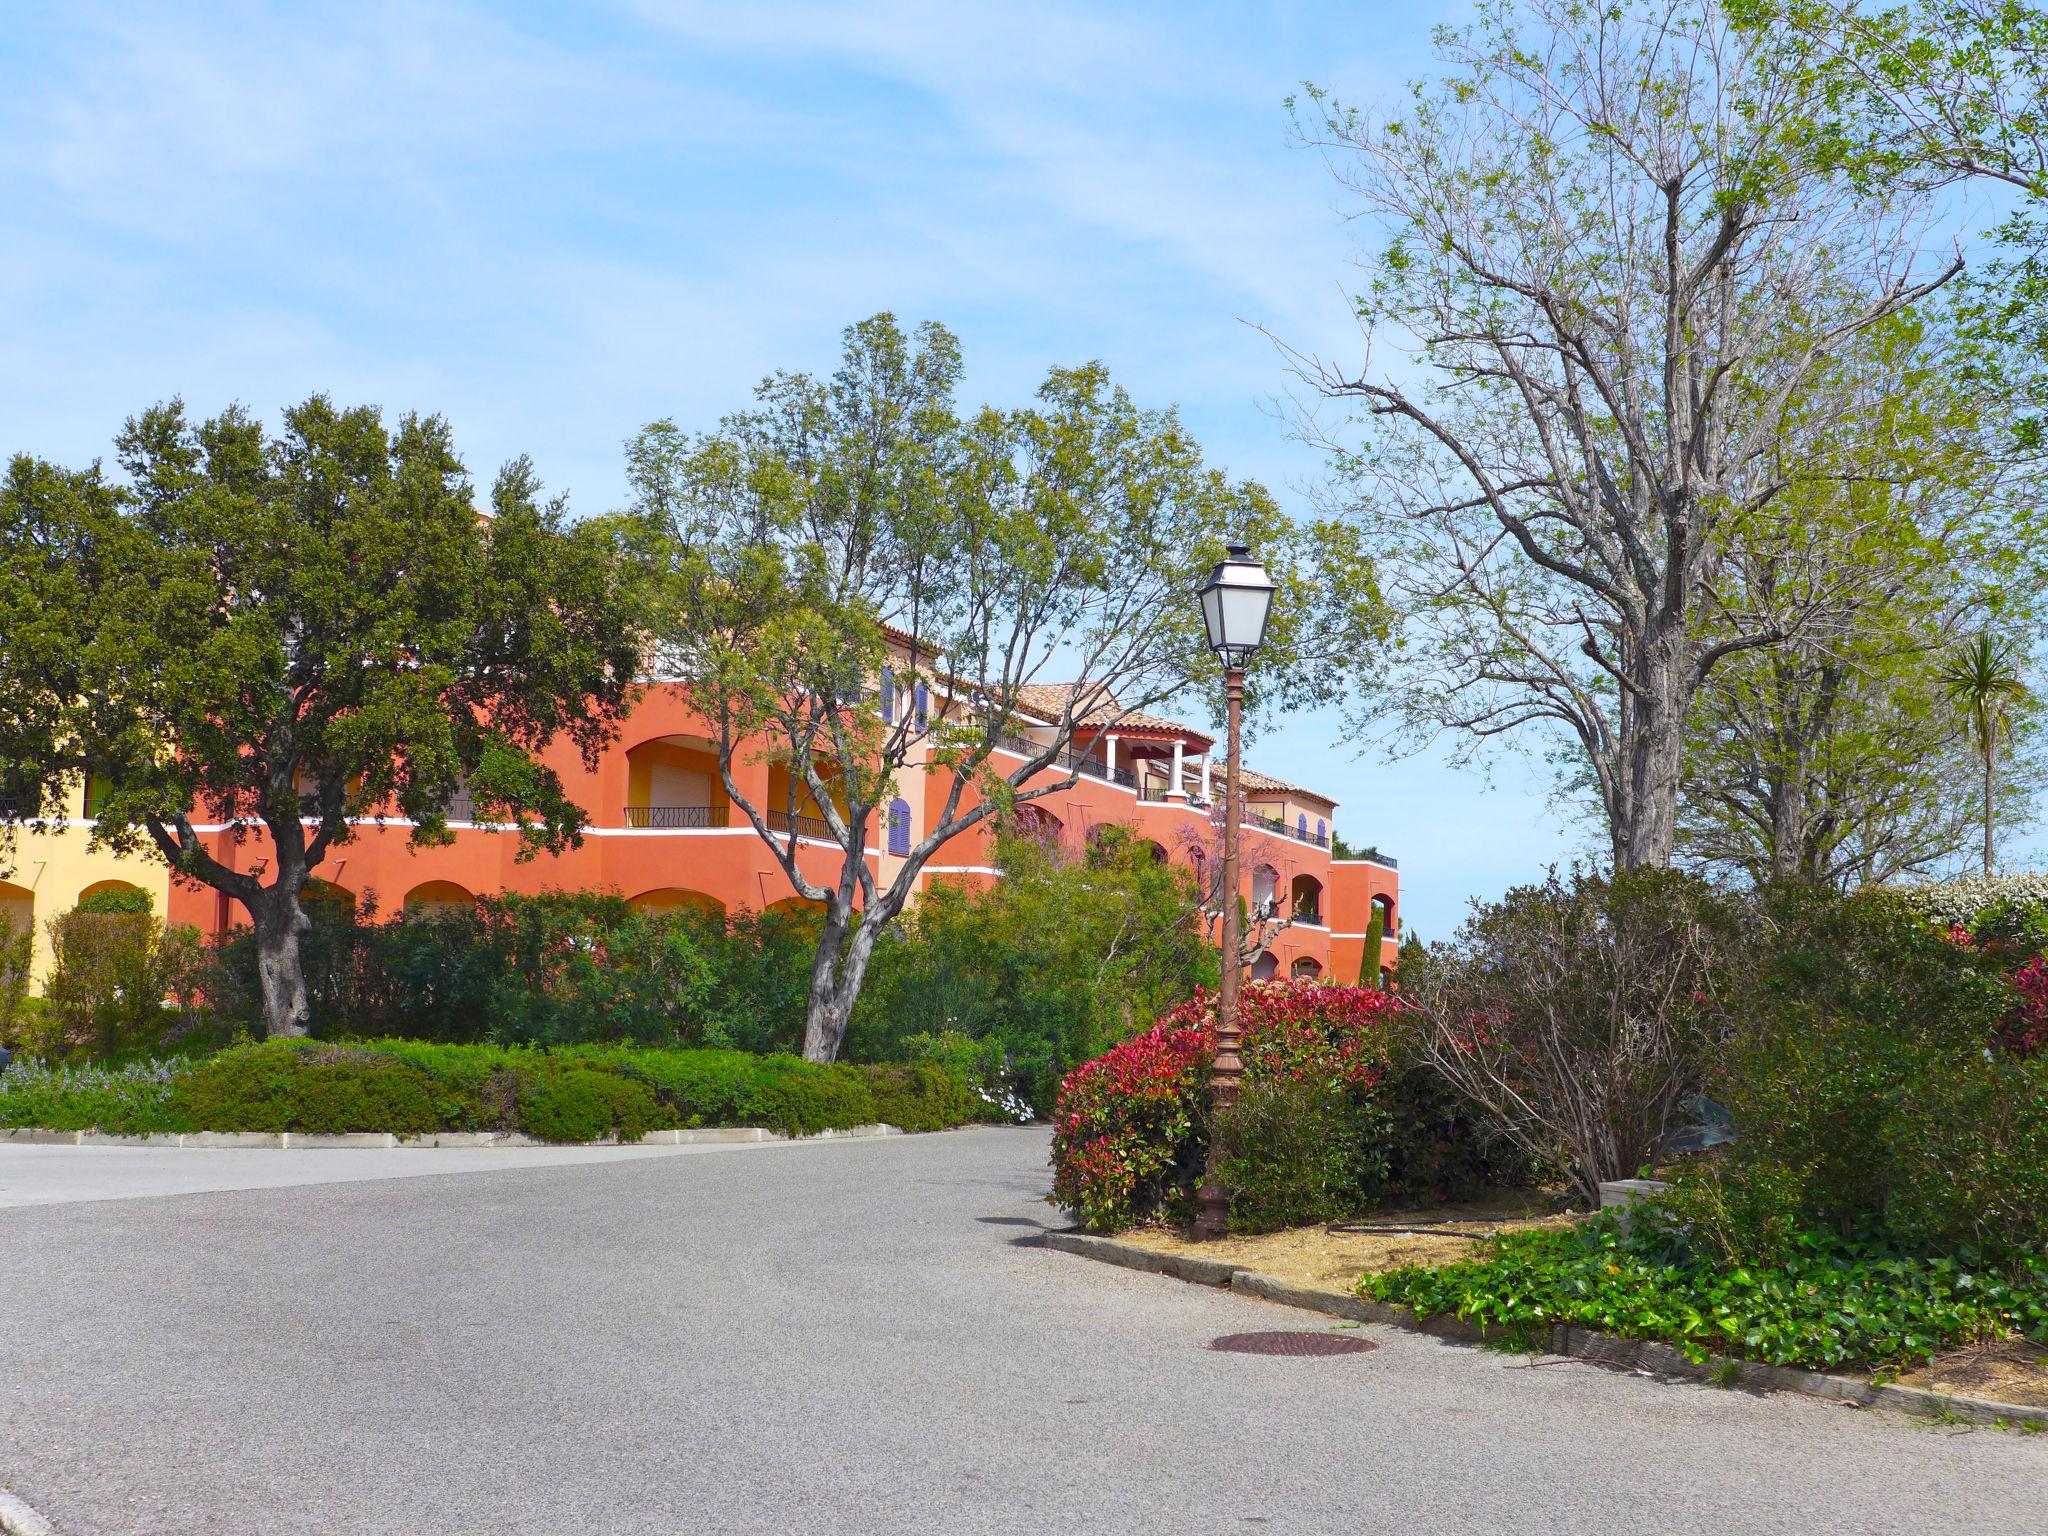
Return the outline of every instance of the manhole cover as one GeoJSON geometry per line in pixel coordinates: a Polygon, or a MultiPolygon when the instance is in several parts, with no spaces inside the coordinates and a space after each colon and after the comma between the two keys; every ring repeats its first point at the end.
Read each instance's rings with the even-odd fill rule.
{"type": "Polygon", "coordinates": [[[1230,1335],[1213,1339],[1209,1347],[1213,1350],[1262,1355],[1298,1357],[1314,1357],[1364,1353],[1377,1347],[1373,1341],[1353,1335],[1299,1331],[1265,1331],[1230,1335]]]}

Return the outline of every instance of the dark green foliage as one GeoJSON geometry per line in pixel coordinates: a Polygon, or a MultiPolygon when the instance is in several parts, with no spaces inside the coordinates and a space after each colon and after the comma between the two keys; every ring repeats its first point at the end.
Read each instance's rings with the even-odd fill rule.
{"type": "Polygon", "coordinates": [[[1911,1367],[1953,1346],[2014,1333],[2048,1344],[2048,1258],[2037,1254],[2004,1271],[1988,1268],[1967,1257],[1919,1258],[1827,1236],[1804,1235],[1787,1244],[1773,1265],[1736,1265],[1668,1239],[1654,1222],[1639,1222],[1635,1237],[1623,1238],[1611,1220],[1596,1219],[1574,1229],[1527,1232],[1500,1238],[1475,1260],[1438,1268],[1412,1267],[1364,1277],[1358,1289],[1369,1298],[1413,1307],[1420,1315],[1454,1314],[1529,1348],[1545,1347],[1550,1326],[1562,1323],[1675,1344],[1696,1360],[1720,1354],[1817,1369],[1911,1367]]]}
{"type": "Polygon", "coordinates": [[[205,1032],[192,1000],[200,953],[197,931],[187,926],[167,927],[149,912],[147,893],[116,891],[98,893],[115,901],[112,909],[82,904],[48,923],[54,962],[37,1015],[21,1033],[21,1044],[45,1060],[86,1054],[103,1061],[179,1047],[192,1034],[205,1032]],[[124,898],[142,896],[140,911],[124,898]]]}
{"type": "Polygon", "coordinates": [[[2048,1056],[2017,1057],[1999,1046],[1999,1026],[2015,1003],[1999,957],[1933,933],[1906,898],[1879,891],[1839,898],[1802,891],[1773,892],[1759,904],[1755,979],[1729,1000],[1730,1033],[1709,1088],[1734,1117],[1739,1138],[1719,1154],[1685,1169],[1678,1198],[1688,1220],[1735,1257],[1772,1261],[1806,1228],[1821,1227],[1845,1235],[1881,1230],[1909,1250],[2007,1255],[2039,1250],[2048,1240],[2048,1056]]]}
{"type": "MultiPolygon", "coordinates": [[[[552,893],[487,898],[468,910],[409,911],[381,922],[372,903],[358,911],[333,903],[317,903],[303,945],[314,1034],[324,1038],[387,1036],[460,1043],[489,1041],[512,1044],[626,1043],[652,1047],[738,1045],[762,1052],[792,1046],[801,1027],[804,976],[811,949],[802,915],[739,913],[729,920],[695,910],[639,912],[614,893],[552,893]]],[[[206,993],[219,1013],[250,1024],[260,1018],[254,938],[244,929],[220,941],[206,993]]]]}
{"type": "Polygon", "coordinates": [[[1230,1198],[1229,1222],[1232,1232],[1259,1232],[1338,1219],[1370,1208],[1385,1191],[1388,1166],[1383,1130],[1384,1111],[1373,1098],[1361,1098],[1341,1084],[1323,1080],[1282,1078],[1247,1082],[1235,1103],[1214,1118],[1220,1149],[1219,1173],[1230,1198]]]}
{"type": "Polygon", "coordinates": [[[539,1139],[556,1142],[581,1142],[598,1140],[615,1133],[621,1141],[637,1141],[664,1118],[652,1090],[643,1082],[594,1068],[550,1063],[552,1069],[523,1074],[516,1101],[519,1129],[539,1139]]]}
{"type": "Polygon", "coordinates": [[[873,1061],[902,1059],[910,1036],[953,1034],[996,1045],[1015,1090],[1041,1112],[1049,1110],[1065,1072],[1147,1026],[1217,977],[1216,958],[1194,918],[1198,900],[1186,868],[1156,859],[1150,846],[1125,828],[1106,825],[1080,854],[1027,836],[1005,836],[998,841],[997,864],[1004,876],[985,890],[936,884],[878,949],[845,1046],[850,1058],[873,1061]]]}
{"type": "Polygon", "coordinates": [[[102,915],[134,915],[147,914],[152,911],[152,903],[148,892],[138,887],[117,885],[90,892],[82,896],[72,910],[78,913],[102,915]]]}
{"type": "Polygon", "coordinates": [[[307,1024],[297,947],[301,897],[311,873],[367,819],[399,814],[416,844],[446,843],[448,801],[458,793],[516,830],[523,850],[558,849],[577,839],[585,818],[538,752],[551,741],[574,746],[591,765],[632,698],[644,656],[616,552],[599,531],[574,525],[523,458],[505,465],[492,488],[487,520],[444,420],[407,414],[388,426],[374,407],[342,408],[317,394],[287,411],[274,436],[239,406],[195,424],[175,399],[132,417],[115,441],[123,477],[14,459],[0,488],[0,632],[10,637],[0,694],[0,800],[51,811],[81,770],[108,787],[95,807],[94,844],[164,857],[180,874],[239,901],[272,953],[265,1023],[272,1035],[301,1035],[307,1024]],[[264,857],[230,869],[191,828],[195,805],[207,820],[261,825],[269,836],[264,857]]]}
{"type": "Polygon", "coordinates": [[[1470,1200],[1490,1190],[1530,1188],[1552,1176],[1555,1170],[1539,1168],[1516,1142],[1500,1133],[1481,1111],[1464,1099],[1438,1070],[1421,1060],[1412,1032],[1403,1032],[1397,1047],[1394,1070],[1375,1095],[1377,1135],[1384,1141],[1385,1183],[1379,1202],[1424,1205],[1470,1200]]]}
{"type": "Polygon", "coordinates": [[[450,1120],[474,1121],[474,1102],[447,1095],[429,1074],[377,1051],[329,1046],[301,1047],[276,1042],[222,1052],[173,1080],[168,1103],[171,1114],[194,1129],[248,1131],[330,1133],[373,1131],[415,1136],[443,1129],[450,1120]]]}
{"type": "Polygon", "coordinates": [[[16,1061],[0,1077],[0,1126],[74,1131],[96,1129],[112,1134],[158,1134],[193,1128],[169,1108],[170,1086],[184,1062],[139,1062],[120,1067],[53,1065],[32,1061],[16,1061]]]}
{"type": "Polygon", "coordinates": [[[380,1040],[353,1043],[271,1042],[233,1047],[205,1059],[145,1063],[119,1070],[18,1067],[0,1076],[0,1125],[141,1132],[219,1131],[386,1132],[410,1136],[446,1131],[519,1130],[547,1140],[636,1139],[652,1129],[677,1126],[760,1126],[793,1136],[886,1121],[909,1130],[938,1130],[987,1118],[991,1111],[955,1075],[939,1067],[819,1066],[791,1056],[760,1056],[734,1051],[645,1050],[620,1046],[535,1049],[380,1040]]]}
{"type": "Polygon", "coordinates": [[[990,1118],[990,1110],[959,1074],[937,1064],[867,1066],[859,1069],[870,1093],[877,1120],[910,1131],[934,1131],[990,1118]]]}

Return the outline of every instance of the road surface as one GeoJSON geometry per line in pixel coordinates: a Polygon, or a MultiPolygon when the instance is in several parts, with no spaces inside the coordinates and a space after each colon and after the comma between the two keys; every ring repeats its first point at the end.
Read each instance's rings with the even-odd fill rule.
{"type": "Polygon", "coordinates": [[[1375,1328],[1376,1352],[1323,1360],[1212,1353],[1213,1336],[1254,1328],[1324,1329],[1313,1316],[1043,1250],[1046,1133],[1028,1129],[576,1159],[466,1153],[423,1173],[432,1154],[0,1148],[0,1480],[69,1536],[506,1533],[1145,1533],[1277,1531],[1311,1533],[1967,1532],[2048,1530],[2048,1435],[1931,1427],[1901,1416],[1652,1380],[1577,1364],[1542,1365],[1375,1328]]]}

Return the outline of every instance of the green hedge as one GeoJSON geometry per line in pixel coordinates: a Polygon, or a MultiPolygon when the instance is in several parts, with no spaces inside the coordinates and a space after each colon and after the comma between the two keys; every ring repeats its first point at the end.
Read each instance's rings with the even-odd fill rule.
{"type": "Polygon", "coordinates": [[[818,1066],[790,1056],[756,1056],[736,1051],[576,1047],[553,1050],[383,1041],[337,1044],[297,1041],[237,1046],[201,1060],[153,1063],[119,1072],[18,1067],[0,1076],[0,1126],[88,1129],[134,1134],[210,1131],[387,1132],[409,1137],[465,1130],[515,1130],[550,1141],[634,1140],[660,1128],[756,1125],[795,1136],[883,1121],[911,1130],[937,1130],[991,1117],[989,1108],[954,1075],[937,1067],[818,1066]]]}

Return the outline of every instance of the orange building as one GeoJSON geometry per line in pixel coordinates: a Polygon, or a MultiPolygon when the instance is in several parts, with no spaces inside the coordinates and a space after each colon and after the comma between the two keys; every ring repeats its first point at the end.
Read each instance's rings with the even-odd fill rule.
{"type": "MultiPolygon", "coordinates": [[[[406,906],[459,903],[490,894],[609,889],[646,908],[765,909],[801,900],[744,812],[729,803],[718,772],[711,727],[678,684],[650,684],[616,742],[590,771],[567,746],[547,757],[589,819],[582,846],[522,861],[517,833],[474,823],[460,798],[450,808],[451,844],[415,850],[404,820],[366,821],[318,867],[312,897],[374,903],[386,915],[406,906]]],[[[1246,821],[1240,847],[1243,895],[1271,913],[1252,975],[1360,980],[1371,908],[1381,906],[1385,939],[1376,966],[1390,970],[1398,945],[1398,872],[1391,858],[1333,859],[1334,799],[1251,770],[1245,772],[1246,821]]],[[[1215,808],[1222,795],[1222,762],[1208,733],[1165,718],[1136,714],[1105,730],[1083,726],[1064,762],[1039,772],[1027,789],[1077,775],[1074,784],[1020,808],[1022,819],[1075,846],[1102,826],[1123,826],[1152,844],[1160,856],[1200,870],[1219,855],[1215,808]]],[[[764,754],[740,753],[733,774],[746,798],[767,810],[772,830],[795,837],[806,876],[819,884],[835,884],[842,852],[818,818],[787,813],[788,770],[764,754]]],[[[948,770],[929,763],[929,737],[898,774],[899,795],[875,829],[866,857],[886,885],[951,788],[948,770]]],[[[1059,685],[1023,689],[1017,737],[994,753],[992,766],[1009,772],[1053,732],[1067,694],[1059,685]]],[[[919,881],[994,879],[993,827],[984,822],[943,845],[919,881]]],[[[166,915],[212,934],[245,919],[228,897],[174,880],[166,915]]],[[[937,682],[900,687],[884,676],[876,707],[913,712],[920,725],[964,717],[968,706],[941,693],[937,682]]],[[[225,827],[200,827],[212,853],[231,867],[250,867],[265,856],[260,835],[236,843],[225,827]]]]}

